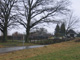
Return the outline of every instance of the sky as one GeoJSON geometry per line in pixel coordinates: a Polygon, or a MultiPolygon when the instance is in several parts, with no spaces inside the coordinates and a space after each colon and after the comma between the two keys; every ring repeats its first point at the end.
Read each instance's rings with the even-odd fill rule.
{"type": "MultiPolygon", "coordinates": [[[[76,16],[80,19],[80,0],[70,0],[72,4],[71,3],[71,7],[73,11],[73,12],[75,15],[76,16]]],[[[77,32],[80,32],[80,28],[78,28],[74,30],[77,32]]],[[[79,24],[80,26],[80,23],[79,24]]]]}
{"type": "Polygon", "coordinates": [[[74,14],[79,18],[80,18],[80,0],[70,0],[72,4],[71,3],[71,7],[72,9],[74,14]]]}
{"type": "Polygon", "coordinates": [[[78,16],[80,16],[80,0],[70,0],[72,4],[71,3],[71,7],[74,13],[78,16]]]}
{"type": "MultiPolygon", "coordinates": [[[[70,0],[71,2],[71,6],[70,6],[73,11],[73,12],[76,16],[80,17],[80,0],[70,0]]],[[[20,28],[9,30],[8,33],[10,35],[15,32],[16,32],[16,31],[20,33],[24,33],[25,35],[25,29],[21,26],[20,28]]],[[[54,29],[56,25],[54,23],[52,27],[47,27],[45,28],[49,31],[48,32],[53,34],[54,33],[54,29]]],[[[76,30],[76,31],[80,31],[80,28],[79,28],[77,29],[76,30]]]]}
{"type": "MultiPolygon", "coordinates": [[[[80,0],[69,0],[71,1],[71,5],[70,6],[73,11],[73,12],[76,16],[80,17],[80,0]]],[[[17,32],[21,33],[25,33],[25,29],[21,26],[21,27],[17,29],[13,29],[8,32],[8,34],[12,35],[11,34],[13,33],[17,31],[17,32]]],[[[54,23],[52,27],[47,27],[45,28],[49,31],[48,32],[53,34],[54,33],[54,29],[56,25],[54,23]]],[[[80,31],[79,27],[77,30],[76,28],[76,31],[80,31]]]]}

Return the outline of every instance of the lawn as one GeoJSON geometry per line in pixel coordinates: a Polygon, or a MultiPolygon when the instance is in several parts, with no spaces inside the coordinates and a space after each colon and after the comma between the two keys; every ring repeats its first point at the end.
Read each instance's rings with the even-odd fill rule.
{"type": "Polygon", "coordinates": [[[80,42],[75,42],[75,40],[71,41],[70,41],[59,43],[53,44],[39,48],[27,49],[22,50],[18,51],[10,52],[11,53],[0,54],[0,60],[80,60],[80,42]]]}
{"type": "Polygon", "coordinates": [[[78,47],[67,48],[69,49],[64,49],[62,50],[61,48],[61,50],[49,53],[40,55],[26,59],[23,60],[80,60],[80,46],[76,46],[78,47]]]}

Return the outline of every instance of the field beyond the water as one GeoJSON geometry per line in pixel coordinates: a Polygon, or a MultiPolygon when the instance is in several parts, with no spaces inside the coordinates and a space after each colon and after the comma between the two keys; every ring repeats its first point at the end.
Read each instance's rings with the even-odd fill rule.
{"type": "Polygon", "coordinates": [[[21,46],[29,46],[36,45],[38,44],[30,43],[24,43],[23,45],[23,42],[19,42],[18,40],[13,41],[9,40],[8,41],[3,43],[1,41],[0,44],[0,48],[8,47],[12,47],[21,46]]]}
{"type": "MultiPolygon", "coordinates": [[[[26,49],[18,51],[10,52],[11,53],[0,54],[0,60],[80,60],[80,42],[76,42],[75,43],[76,39],[74,40],[65,42],[53,44],[46,46],[38,48],[28,49],[26,49]]],[[[76,40],[80,40],[80,39],[78,39],[76,40]]]]}

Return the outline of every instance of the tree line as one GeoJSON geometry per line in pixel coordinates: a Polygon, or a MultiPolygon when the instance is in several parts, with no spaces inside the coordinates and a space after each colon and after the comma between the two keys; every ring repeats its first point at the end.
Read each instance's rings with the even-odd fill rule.
{"type": "Polygon", "coordinates": [[[61,36],[65,36],[66,33],[65,24],[63,23],[62,22],[61,27],[57,24],[56,28],[55,29],[55,36],[57,37],[61,36]]]}
{"type": "Polygon", "coordinates": [[[2,42],[6,42],[7,40],[7,31],[10,31],[8,30],[19,26],[20,25],[21,25],[25,28],[26,32],[25,41],[28,42],[30,33],[30,31],[37,28],[43,24],[44,23],[54,23],[52,24],[59,22],[55,19],[54,18],[55,16],[60,15],[66,15],[69,11],[70,13],[70,9],[68,8],[69,4],[70,1],[68,0],[64,1],[66,0],[34,0],[36,1],[32,0],[0,0],[0,30],[3,34],[3,38],[2,42]]]}

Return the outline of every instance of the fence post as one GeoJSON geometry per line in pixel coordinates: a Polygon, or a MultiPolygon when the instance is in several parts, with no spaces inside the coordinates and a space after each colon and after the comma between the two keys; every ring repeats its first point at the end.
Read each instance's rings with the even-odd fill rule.
{"type": "Polygon", "coordinates": [[[24,47],[24,42],[25,42],[24,38],[24,34],[23,37],[23,45],[24,47]]]}

